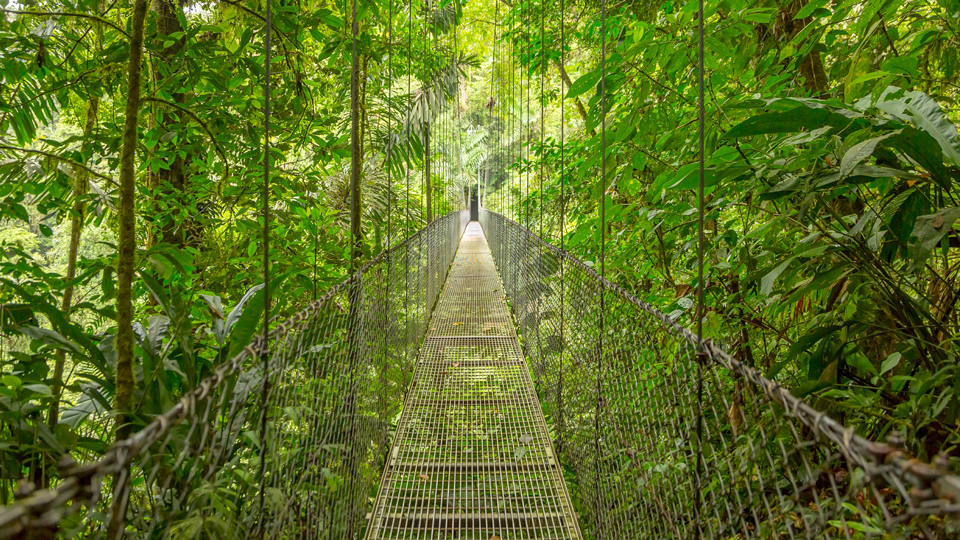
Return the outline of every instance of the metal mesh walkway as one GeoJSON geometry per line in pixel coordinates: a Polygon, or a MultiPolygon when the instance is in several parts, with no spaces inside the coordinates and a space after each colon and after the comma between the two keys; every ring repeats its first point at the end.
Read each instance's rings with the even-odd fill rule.
{"type": "Polygon", "coordinates": [[[542,538],[577,539],[581,537],[532,380],[527,368],[491,253],[478,222],[468,226],[431,320],[399,423],[396,439],[387,463],[367,533],[368,540],[405,538],[514,539],[542,538]]]}

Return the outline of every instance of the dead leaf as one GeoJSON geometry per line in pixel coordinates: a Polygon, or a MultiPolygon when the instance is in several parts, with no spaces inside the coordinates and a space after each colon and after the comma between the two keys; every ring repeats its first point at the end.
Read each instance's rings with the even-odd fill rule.
{"type": "Polygon", "coordinates": [[[501,538],[497,535],[492,535],[489,540],[501,540],[501,538]]]}
{"type": "Polygon", "coordinates": [[[459,322],[454,322],[453,325],[456,326],[463,325],[463,322],[461,322],[457,321],[459,322]]]}
{"type": "Polygon", "coordinates": [[[459,367],[460,365],[460,363],[459,362],[455,362],[451,365],[453,365],[453,367],[459,367]]]}
{"type": "Polygon", "coordinates": [[[419,474],[418,476],[423,480],[429,480],[429,476],[425,474],[419,474]]]}

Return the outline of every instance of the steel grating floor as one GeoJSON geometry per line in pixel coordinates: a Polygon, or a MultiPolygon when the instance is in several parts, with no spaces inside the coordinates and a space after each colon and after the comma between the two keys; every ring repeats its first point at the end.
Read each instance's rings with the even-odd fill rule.
{"type": "Polygon", "coordinates": [[[580,533],[530,374],[525,361],[487,242],[478,222],[469,223],[429,326],[399,423],[394,446],[385,469],[366,535],[367,540],[394,539],[581,539],[580,533]]]}

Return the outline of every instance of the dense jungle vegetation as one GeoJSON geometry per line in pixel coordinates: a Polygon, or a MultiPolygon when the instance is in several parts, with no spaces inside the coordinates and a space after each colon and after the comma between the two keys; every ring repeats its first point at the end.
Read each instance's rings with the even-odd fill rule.
{"type": "MultiPolygon", "coordinates": [[[[116,439],[165,410],[258,332],[262,309],[264,0],[0,0],[0,505],[8,502],[21,479],[49,486],[60,458],[93,459],[116,439]]],[[[606,276],[686,325],[693,325],[696,280],[697,92],[697,3],[686,1],[609,0],[606,4],[605,66],[602,72],[599,0],[359,1],[359,154],[350,148],[352,51],[350,5],[340,0],[273,1],[271,223],[272,315],[284,318],[342,279],[350,270],[438,216],[463,207],[480,190],[487,208],[507,214],[591,264],[599,265],[600,228],[606,227],[606,276]],[[362,164],[360,227],[351,233],[350,163],[357,156],[362,164]],[[605,186],[600,184],[601,140],[606,144],[605,186]]],[[[941,452],[954,457],[960,440],[960,375],[957,338],[960,267],[960,140],[956,125],[960,92],[960,2],[956,0],[706,0],[706,333],[744,361],[870,438],[884,440],[896,430],[909,451],[928,461],[941,452]]]]}

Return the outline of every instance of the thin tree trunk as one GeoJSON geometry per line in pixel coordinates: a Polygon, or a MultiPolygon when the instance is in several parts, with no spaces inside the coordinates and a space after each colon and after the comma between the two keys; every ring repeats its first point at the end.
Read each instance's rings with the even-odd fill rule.
{"type": "MultiPolygon", "coordinates": [[[[75,287],[71,282],[76,278],[76,267],[79,245],[85,218],[86,203],[84,199],[88,191],[89,175],[85,169],[76,166],[74,173],[74,202],[71,223],[71,231],[67,265],[65,279],[68,284],[64,291],[62,300],[61,309],[65,318],[69,321],[73,295],[75,287]]],[[[65,353],[61,351],[58,355],[55,365],[52,390],[53,398],[48,414],[48,425],[51,429],[58,423],[60,399],[63,385],[63,376],[65,364],[65,353]]],[[[99,107],[99,98],[92,96],[89,100],[83,134],[84,148],[82,154],[86,156],[90,146],[89,140],[95,126],[99,107]]]]}
{"type": "MultiPolygon", "coordinates": [[[[352,55],[351,78],[351,178],[350,183],[351,205],[351,233],[352,241],[351,264],[354,272],[360,269],[362,253],[361,203],[362,147],[361,97],[360,78],[361,68],[356,45],[359,32],[359,25],[357,7],[358,0],[352,0],[352,55]]],[[[352,324],[348,330],[348,375],[350,383],[345,395],[345,410],[348,421],[349,438],[344,459],[344,468],[349,477],[349,491],[351,497],[359,480],[357,466],[359,451],[355,439],[357,399],[356,372],[361,356],[361,341],[357,326],[352,324]]],[[[362,283],[357,279],[349,285],[349,316],[351,321],[359,320],[362,301],[362,283]]],[[[344,538],[354,539],[357,522],[355,501],[349,501],[344,538]]]]}
{"type": "MultiPolygon", "coordinates": [[[[557,59],[556,63],[559,73],[568,90],[572,86],[572,82],[562,63],[557,59]]],[[[574,97],[573,102],[575,103],[577,110],[585,125],[586,125],[588,121],[586,109],[578,97],[574,97]]],[[[594,137],[596,134],[595,130],[590,130],[589,134],[594,137]]]]}
{"type": "MultiPolygon", "coordinates": [[[[153,203],[157,208],[153,210],[155,217],[160,218],[159,231],[153,231],[150,236],[157,240],[182,248],[186,246],[187,240],[186,231],[191,228],[188,220],[178,217],[184,204],[184,194],[186,187],[186,163],[191,162],[192,156],[181,157],[179,151],[180,141],[160,144],[174,144],[173,149],[175,154],[169,162],[169,167],[158,171],[153,188],[154,197],[153,203]],[[160,211],[160,202],[166,202],[164,206],[175,205],[172,210],[160,211]]],[[[182,34],[183,30],[177,15],[185,0],[154,0],[152,8],[157,18],[157,29],[160,38],[164,40],[175,34],[182,34]]],[[[174,63],[186,43],[186,37],[180,37],[156,56],[157,68],[151,71],[154,78],[168,77],[174,69],[174,63]]],[[[166,107],[163,111],[159,127],[165,131],[170,131],[170,126],[181,123],[181,112],[166,107]]],[[[183,92],[179,91],[172,94],[174,103],[185,107],[187,95],[183,92]]],[[[158,108],[153,106],[152,122],[157,125],[158,108]]]]}
{"type": "Polygon", "coordinates": [[[141,87],[141,71],[144,21],[147,8],[147,0],[136,0],[131,25],[131,38],[128,65],[128,83],[119,184],[120,195],[116,310],[117,314],[116,348],[117,352],[116,399],[115,408],[118,413],[116,423],[116,435],[118,440],[126,438],[132,430],[131,420],[135,392],[132,289],[135,261],[136,240],[135,229],[135,155],[137,143],[137,129],[141,87]]]}
{"type": "MultiPolygon", "coordinates": [[[[351,107],[352,111],[351,126],[351,178],[350,182],[351,204],[351,234],[353,243],[352,247],[351,260],[354,270],[359,269],[362,252],[361,201],[362,149],[362,140],[360,112],[360,63],[354,43],[352,57],[351,82],[351,107]]],[[[358,20],[354,14],[352,31],[355,37],[358,33],[358,20]]]]}

